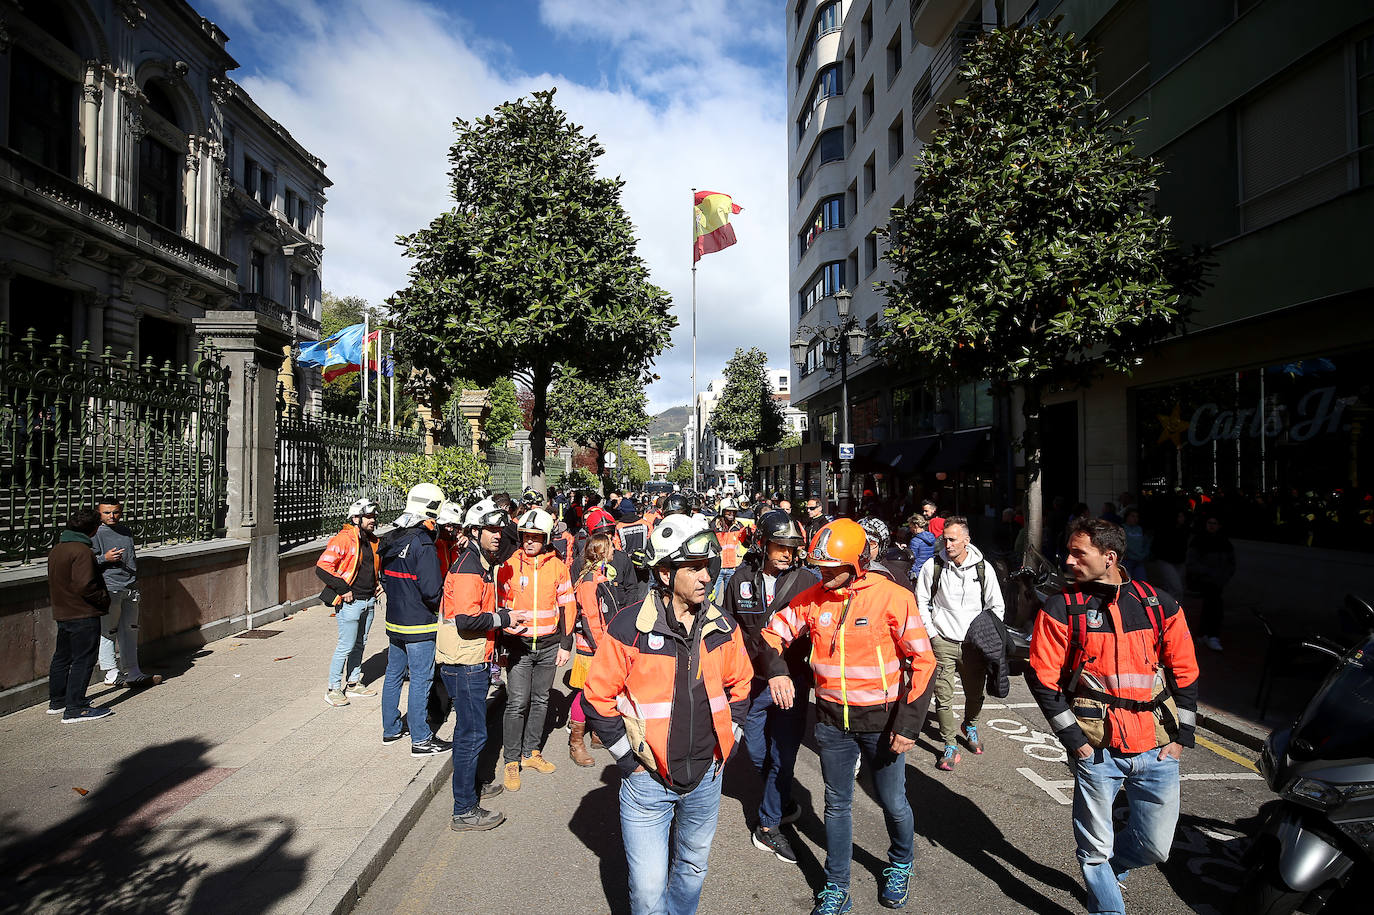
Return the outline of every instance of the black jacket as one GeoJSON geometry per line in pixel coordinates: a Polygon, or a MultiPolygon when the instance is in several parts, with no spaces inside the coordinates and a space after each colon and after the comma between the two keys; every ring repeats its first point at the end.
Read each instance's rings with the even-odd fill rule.
{"type": "Polygon", "coordinates": [[[976,616],[970,624],[964,640],[973,644],[983,657],[986,665],[986,692],[996,698],[1006,698],[1009,693],[1009,683],[1005,625],[991,612],[985,609],[976,616]]]}
{"type": "Polygon", "coordinates": [[[381,540],[378,546],[386,601],[385,623],[388,636],[395,641],[406,642],[433,641],[436,637],[444,577],[437,555],[434,532],[421,525],[389,531],[381,540]]]}
{"type": "MultiPolygon", "coordinates": [[[[762,632],[774,614],[799,594],[816,583],[818,579],[815,573],[804,567],[796,566],[779,576],[775,584],[775,595],[771,603],[766,602],[761,557],[758,553],[749,552],[737,568],[720,603],[721,607],[739,626],[751,661],[759,678],[764,678],[765,667],[760,659],[762,647],[762,632]]],[[[810,644],[803,638],[791,644],[783,655],[790,676],[800,686],[810,687],[814,678],[809,664],[810,644]]]]}

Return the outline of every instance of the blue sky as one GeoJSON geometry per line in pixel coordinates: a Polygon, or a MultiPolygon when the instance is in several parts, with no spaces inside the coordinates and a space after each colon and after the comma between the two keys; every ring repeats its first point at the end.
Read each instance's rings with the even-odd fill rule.
{"type": "Polygon", "coordinates": [[[306,147],[326,161],[332,182],[325,213],[324,287],[336,293],[363,295],[375,304],[405,285],[407,264],[392,239],[422,226],[450,205],[445,174],[453,119],[478,117],[503,101],[556,85],[558,103],[607,147],[601,170],[625,178],[624,203],[641,236],[640,250],[656,283],[672,293],[679,324],[673,347],[655,365],[661,379],[648,391],[654,410],[688,401],[690,393],[690,187],[730,192],[745,209],[735,220],[739,244],[702,260],[698,274],[698,353],[700,384],[718,375],[736,346],[762,345],[780,368],[787,364],[787,202],[783,0],[515,0],[487,3],[392,0],[197,0],[197,10],[223,27],[241,69],[231,74],[306,147]]]}

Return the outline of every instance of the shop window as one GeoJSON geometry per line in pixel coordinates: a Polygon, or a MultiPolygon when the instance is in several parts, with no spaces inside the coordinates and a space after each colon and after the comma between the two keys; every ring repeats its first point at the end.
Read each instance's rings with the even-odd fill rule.
{"type": "Polygon", "coordinates": [[[961,385],[957,390],[957,427],[962,430],[988,426],[992,425],[994,416],[994,401],[988,382],[971,382],[961,385]]]}

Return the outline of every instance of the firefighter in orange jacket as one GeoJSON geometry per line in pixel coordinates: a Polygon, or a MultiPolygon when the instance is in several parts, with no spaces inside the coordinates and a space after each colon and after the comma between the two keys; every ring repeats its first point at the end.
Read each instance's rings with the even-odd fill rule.
{"type": "Polygon", "coordinates": [[[1049,598],[1035,620],[1027,681],[1039,706],[1069,754],[1075,781],[1073,824],[1078,857],[1094,913],[1124,913],[1122,888],[1129,870],[1163,861],[1168,855],[1179,814],[1179,760],[1182,748],[1194,746],[1198,668],[1186,618],[1174,598],[1144,583],[1132,581],[1125,572],[1126,536],[1121,526],[1102,520],[1083,520],[1071,529],[1066,562],[1076,582],[1072,588],[1049,598]],[[1124,787],[1130,808],[1127,828],[1115,833],[1112,813],[1114,797],[1124,787]]]}
{"type": "Polygon", "coordinates": [[[316,564],[316,575],[327,585],[319,597],[334,609],[338,630],[338,642],[331,662],[326,700],[329,705],[337,707],[349,705],[347,696],[374,697],[378,692],[361,684],[361,664],[365,644],[375,613],[377,595],[380,590],[380,563],[376,547],[377,504],[366,496],[352,503],[346,524],[330,540],[316,564]]]}
{"type": "Polygon", "coordinates": [[[852,853],[852,803],[855,768],[862,754],[870,759],[872,775],[889,833],[890,847],[879,900],[884,907],[899,908],[907,901],[914,851],[913,815],[906,795],[905,756],[923,726],[916,709],[937,663],[911,591],[882,576],[865,572],[866,534],[853,520],[837,519],[820,528],[811,544],[810,558],[823,578],[776,613],[763,631],[762,657],[775,703],[785,710],[795,701],[795,687],[782,653],[796,639],[809,637],[812,648],[810,662],[815,679],[817,723],[814,731],[825,785],[826,882],[818,894],[813,914],[836,915],[850,910],[849,882],[852,853]]]}
{"type": "Polygon", "coordinates": [[[717,602],[723,601],[726,587],[746,552],[749,530],[746,525],[736,519],[736,514],[740,507],[734,497],[728,495],[719,502],[716,516],[711,526],[721,546],[721,571],[713,592],[714,598],[717,602]]]}
{"type": "Polygon", "coordinates": [[[723,764],[735,747],[747,706],[753,670],[738,626],[707,599],[719,543],[704,521],[684,516],[667,518],[657,525],[645,554],[654,576],[654,588],[638,607],[625,608],[609,623],[584,686],[583,709],[591,726],[615,758],[623,778],[619,790],[621,832],[628,865],[631,915],[666,912],[681,915],[697,911],[719,809],[723,764]]]}
{"type": "MultiPolygon", "coordinates": [[[[620,592],[613,586],[612,577],[615,573],[610,563],[615,552],[610,535],[604,532],[593,535],[588,539],[574,589],[578,610],[578,617],[575,627],[575,654],[569,682],[574,691],[569,714],[570,726],[569,747],[570,757],[577,766],[590,767],[595,762],[585,745],[587,726],[580,699],[596,650],[604,638],[607,623],[621,608],[619,601],[620,592]]],[[[593,732],[593,746],[601,747],[593,732]]]]}
{"type": "Polygon", "coordinates": [[[500,567],[497,578],[497,597],[500,608],[510,611],[512,627],[506,629],[502,641],[509,655],[507,678],[508,694],[503,726],[505,771],[503,784],[508,791],[520,790],[522,767],[546,774],[555,771],[555,765],[542,757],[541,747],[549,697],[557,669],[567,663],[571,655],[576,608],[567,565],[549,548],[554,522],[551,514],[534,507],[524,512],[516,525],[521,538],[520,548],[500,567]]]}

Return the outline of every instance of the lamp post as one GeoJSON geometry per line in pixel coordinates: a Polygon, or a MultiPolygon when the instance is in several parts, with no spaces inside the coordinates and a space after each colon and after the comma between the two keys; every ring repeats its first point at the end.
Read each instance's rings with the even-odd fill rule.
{"type": "MultiPolygon", "coordinates": [[[[839,323],[800,324],[797,328],[797,336],[790,345],[794,362],[798,365],[799,373],[805,369],[808,351],[817,337],[821,341],[823,366],[828,373],[833,373],[838,365],[841,383],[841,445],[852,446],[850,424],[850,405],[847,385],[849,359],[860,359],[868,335],[859,324],[858,319],[851,314],[852,293],[844,286],[833,293],[839,323]]],[[[842,515],[849,514],[851,495],[851,459],[847,450],[841,455],[841,490],[839,496],[839,510],[842,515]]]]}

